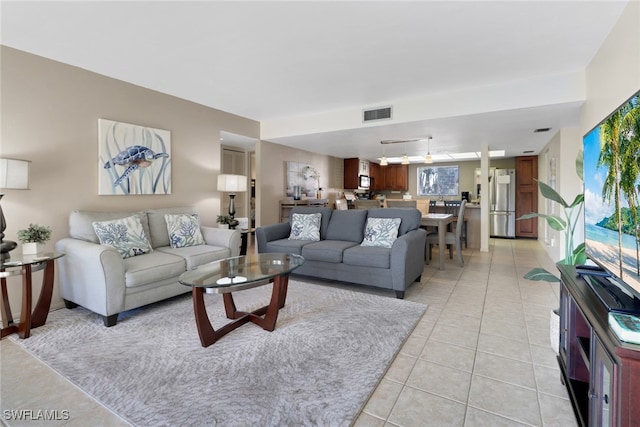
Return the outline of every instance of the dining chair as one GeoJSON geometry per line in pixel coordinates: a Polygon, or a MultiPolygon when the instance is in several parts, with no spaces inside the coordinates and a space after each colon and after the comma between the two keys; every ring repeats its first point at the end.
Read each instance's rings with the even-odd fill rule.
{"type": "Polygon", "coordinates": [[[335,202],[335,206],[336,210],[348,210],[348,206],[347,201],[346,199],[336,199],[335,202]]]}
{"type": "MultiPolygon", "coordinates": [[[[445,213],[454,215],[454,223],[455,227],[461,216],[459,212],[461,205],[461,201],[457,200],[445,200],[444,205],[445,213]]],[[[463,221],[463,228],[461,238],[464,243],[466,249],[468,247],[467,240],[467,222],[465,218],[464,220],[464,215],[462,215],[463,221]]]]}
{"type": "Polygon", "coordinates": [[[416,202],[416,206],[418,210],[420,210],[422,215],[425,215],[429,213],[430,204],[430,200],[428,199],[417,199],[416,202]]]}
{"type": "MultiPolygon", "coordinates": [[[[455,245],[459,264],[462,268],[464,265],[462,254],[462,245],[461,241],[464,221],[458,221],[454,232],[447,231],[445,234],[445,242],[449,249],[450,260],[453,258],[452,249],[453,245],[455,245]]],[[[438,232],[434,232],[427,235],[428,254],[429,260],[432,258],[432,247],[434,244],[438,244],[439,240],[438,232]]],[[[460,203],[459,216],[463,216],[466,204],[466,200],[464,200],[460,203]]],[[[446,248],[439,248],[440,252],[446,248]]]]}

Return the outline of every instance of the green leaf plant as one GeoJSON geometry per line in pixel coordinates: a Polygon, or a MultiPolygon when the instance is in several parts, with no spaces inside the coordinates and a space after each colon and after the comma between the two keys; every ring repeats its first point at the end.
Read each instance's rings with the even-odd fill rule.
{"type": "MultiPolygon", "coordinates": [[[[574,247],[574,234],[576,226],[580,219],[584,201],[584,194],[578,194],[570,204],[565,201],[552,187],[536,179],[540,193],[543,197],[560,205],[561,215],[550,215],[538,213],[525,214],[516,220],[521,220],[533,218],[544,218],[549,226],[554,230],[564,232],[565,244],[565,257],[558,263],[563,264],[574,265],[583,264],[586,260],[585,247],[584,242],[574,247]]],[[[523,277],[529,280],[553,282],[559,282],[560,278],[544,269],[536,266],[523,277]]],[[[576,172],[581,181],[583,178],[583,152],[580,151],[576,159],[576,172]]]]}

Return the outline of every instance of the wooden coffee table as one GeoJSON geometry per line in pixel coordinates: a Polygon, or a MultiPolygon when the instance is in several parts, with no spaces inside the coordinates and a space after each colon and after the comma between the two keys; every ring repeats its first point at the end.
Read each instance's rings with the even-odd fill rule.
{"type": "Polygon", "coordinates": [[[304,263],[304,258],[298,255],[282,253],[262,253],[229,258],[200,266],[193,270],[183,273],[179,279],[181,284],[192,287],[193,304],[196,323],[202,347],[208,347],[222,337],[245,323],[251,322],[260,326],[267,331],[274,331],[279,309],[285,306],[289,274],[304,263]],[[273,282],[273,288],[270,303],[252,312],[238,311],[231,293],[265,285],[273,282]],[[218,330],[214,330],[206,311],[204,300],[204,293],[222,293],[227,318],[234,320],[218,330]]]}

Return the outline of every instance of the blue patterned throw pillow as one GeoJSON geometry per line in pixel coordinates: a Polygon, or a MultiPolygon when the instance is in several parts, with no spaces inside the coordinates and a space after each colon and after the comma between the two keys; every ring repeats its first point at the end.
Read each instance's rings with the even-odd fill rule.
{"type": "Polygon", "coordinates": [[[110,245],[117,249],[123,258],[131,257],[147,253],[151,251],[151,247],[143,228],[139,216],[135,215],[124,218],[107,221],[96,221],[91,223],[101,244],[110,245]]]}
{"type": "Polygon", "coordinates": [[[306,214],[292,213],[291,232],[288,240],[297,240],[320,241],[321,213],[306,214]]]}
{"type": "Polygon", "coordinates": [[[364,238],[360,246],[370,246],[391,248],[398,235],[398,230],[401,222],[401,218],[368,218],[365,229],[364,238]]]}
{"type": "Polygon", "coordinates": [[[169,236],[170,244],[172,248],[177,248],[190,246],[203,245],[205,242],[200,229],[198,215],[194,213],[195,214],[165,214],[165,219],[169,236]]]}

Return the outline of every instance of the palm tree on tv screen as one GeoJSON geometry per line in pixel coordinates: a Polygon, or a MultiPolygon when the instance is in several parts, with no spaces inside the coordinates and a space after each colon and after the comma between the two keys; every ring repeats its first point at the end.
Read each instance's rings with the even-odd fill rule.
{"type": "Polygon", "coordinates": [[[597,166],[607,166],[607,171],[602,192],[603,200],[609,201],[613,198],[615,208],[614,217],[618,230],[619,273],[623,278],[622,232],[632,231],[635,236],[636,244],[636,269],[640,275],[640,257],[638,205],[638,189],[637,182],[640,175],[640,105],[638,105],[638,95],[636,95],[601,124],[601,150],[597,166]],[[621,194],[625,196],[628,202],[633,224],[624,224],[627,215],[622,216],[621,194]]]}

